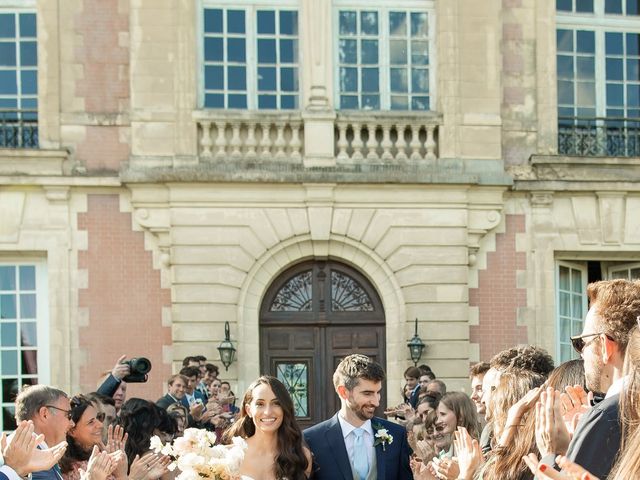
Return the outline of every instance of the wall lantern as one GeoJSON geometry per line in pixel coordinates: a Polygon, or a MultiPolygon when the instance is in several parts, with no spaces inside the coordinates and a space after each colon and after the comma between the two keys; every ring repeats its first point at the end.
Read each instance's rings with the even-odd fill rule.
{"type": "Polygon", "coordinates": [[[411,359],[414,363],[414,366],[417,366],[417,364],[420,360],[424,349],[426,345],[418,335],[418,320],[416,317],[415,322],[415,332],[413,337],[407,344],[410,351],[410,355],[411,359]]]}
{"type": "Polygon", "coordinates": [[[225,323],[225,338],[218,347],[221,362],[222,362],[225,367],[225,370],[228,370],[228,368],[234,360],[235,358],[236,349],[230,339],[230,330],[229,323],[227,320],[225,323]]]}

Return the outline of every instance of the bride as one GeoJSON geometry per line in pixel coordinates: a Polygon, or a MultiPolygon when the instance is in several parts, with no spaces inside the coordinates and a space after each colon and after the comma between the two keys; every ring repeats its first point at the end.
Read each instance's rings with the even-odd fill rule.
{"type": "Polygon", "coordinates": [[[225,440],[229,442],[235,435],[245,439],[248,445],[240,471],[243,480],[305,480],[310,476],[312,465],[310,450],[303,443],[302,433],[295,419],[293,402],[286,388],[277,378],[269,376],[261,376],[250,385],[244,396],[238,420],[225,432],[225,440]]]}

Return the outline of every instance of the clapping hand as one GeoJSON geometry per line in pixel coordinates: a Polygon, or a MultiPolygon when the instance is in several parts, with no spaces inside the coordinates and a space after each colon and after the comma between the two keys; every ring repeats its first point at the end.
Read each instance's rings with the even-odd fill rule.
{"type": "Polygon", "coordinates": [[[536,412],[535,431],[536,443],[541,455],[562,453],[566,453],[570,441],[570,437],[565,425],[562,414],[562,403],[560,397],[560,393],[550,387],[541,393],[540,401],[536,403],[536,412]]]}
{"type": "Polygon", "coordinates": [[[537,480],[597,480],[599,479],[582,467],[563,456],[558,456],[556,460],[557,464],[563,469],[560,473],[547,464],[539,464],[537,456],[531,452],[529,455],[523,457],[524,461],[537,480]]]}
{"type": "Polygon", "coordinates": [[[425,440],[416,440],[416,448],[415,452],[418,457],[423,460],[423,461],[434,457],[436,453],[435,449],[431,441],[425,440]]]}
{"type": "Polygon", "coordinates": [[[455,433],[454,444],[454,449],[456,453],[459,469],[458,478],[462,479],[471,480],[482,462],[482,455],[478,440],[472,439],[465,427],[459,427],[455,433]]]}
{"type": "Polygon", "coordinates": [[[153,453],[149,453],[141,457],[137,454],[131,465],[129,476],[129,480],[153,480],[158,478],[168,471],[168,466],[172,460],[167,456],[160,455],[153,453]]]}
{"type": "Polygon", "coordinates": [[[34,423],[30,421],[21,421],[18,425],[16,430],[10,441],[7,441],[6,435],[3,433],[0,439],[0,451],[4,459],[4,463],[15,471],[20,476],[25,476],[32,472],[37,471],[49,470],[58,462],[63,455],[67,447],[67,443],[63,442],[53,447],[46,449],[36,449],[37,445],[45,439],[43,435],[34,436],[34,423]]]}
{"type": "Polygon", "coordinates": [[[94,446],[91,456],[89,459],[86,472],[80,468],[80,476],[81,480],[105,480],[114,470],[115,466],[109,454],[105,451],[100,452],[98,446],[94,446]]]}
{"type": "Polygon", "coordinates": [[[434,457],[432,462],[433,468],[437,477],[442,480],[456,480],[459,476],[460,469],[459,467],[457,458],[445,458],[439,459],[436,457],[434,457]]]}
{"type": "Polygon", "coordinates": [[[424,461],[419,461],[411,457],[410,464],[414,479],[415,480],[437,480],[437,478],[432,471],[433,467],[430,461],[427,465],[424,461]]]}
{"type": "Polygon", "coordinates": [[[568,386],[564,388],[566,393],[562,393],[560,397],[562,404],[563,418],[567,429],[572,437],[580,417],[591,408],[591,401],[594,397],[592,392],[587,393],[580,384],[575,386],[568,386]]]}

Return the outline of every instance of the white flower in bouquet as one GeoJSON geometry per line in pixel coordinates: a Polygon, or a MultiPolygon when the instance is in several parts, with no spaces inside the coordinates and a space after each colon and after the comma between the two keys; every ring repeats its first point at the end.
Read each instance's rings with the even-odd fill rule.
{"type": "Polygon", "coordinates": [[[245,441],[238,437],[233,438],[233,446],[215,445],[216,435],[212,432],[199,429],[191,428],[184,431],[184,436],[174,439],[173,444],[163,444],[159,438],[154,436],[151,440],[151,449],[158,453],[162,453],[168,455],[174,460],[169,467],[171,471],[177,467],[181,472],[175,480],[234,480],[239,478],[239,469],[242,462],[247,445],[245,441]]]}

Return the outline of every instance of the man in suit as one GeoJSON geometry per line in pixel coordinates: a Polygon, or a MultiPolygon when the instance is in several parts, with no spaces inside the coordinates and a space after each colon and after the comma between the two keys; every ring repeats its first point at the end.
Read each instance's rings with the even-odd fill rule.
{"type": "Polygon", "coordinates": [[[399,425],[374,416],[374,411],[379,406],[382,383],[386,375],[380,365],[364,355],[352,354],[343,359],[337,367],[333,377],[334,387],[341,400],[341,410],[331,418],[304,431],[304,437],[314,456],[314,467],[313,478],[317,480],[409,480],[413,478],[409,464],[410,450],[405,429],[399,425]]]}
{"type": "Polygon", "coordinates": [[[405,370],[404,375],[405,381],[406,383],[405,387],[409,393],[407,397],[407,403],[415,410],[417,407],[419,399],[420,388],[419,379],[421,375],[420,369],[416,367],[410,367],[405,370]]]}
{"type": "Polygon", "coordinates": [[[171,405],[175,403],[182,403],[185,394],[187,382],[188,382],[187,378],[180,374],[174,374],[168,380],[168,393],[156,401],[156,405],[161,408],[166,409],[171,405]]]}
{"type": "Polygon", "coordinates": [[[207,401],[205,397],[196,388],[198,381],[200,372],[198,367],[194,366],[184,367],[180,370],[180,374],[186,378],[187,382],[184,395],[181,402],[188,410],[191,410],[196,404],[205,405],[207,401]]]}
{"type": "MultiPolygon", "coordinates": [[[[569,445],[566,454],[569,459],[581,465],[599,478],[606,478],[609,474],[620,447],[621,437],[621,427],[619,415],[619,405],[620,393],[625,389],[625,377],[623,373],[624,358],[630,332],[637,323],[640,315],[640,281],[618,280],[594,282],[588,285],[587,292],[590,303],[590,308],[585,318],[582,334],[571,339],[574,347],[581,355],[584,361],[586,385],[589,391],[596,393],[606,393],[604,400],[586,412],[580,420],[569,445]]],[[[555,438],[550,444],[543,458],[544,463],[553,464],[556,454],[564,452],[548,451],[559,442],[555,438]]],[[[573,405],[576,411],[581,410],[582,405],[573,405]]],[[[558,421],[561,428],[564,422],[558,421]]]]}
{"type": "MultiPolygon", "coordinates": [[[[43,450],[66,441],[67,431],[75,425],[71,418],[71,410],[70,401],[65,392],[45,385],[33,385],[22,390],[18,395],[15,402],[15,414],[17,422],[32,420],[34,427],[34,432],[38,435],[43,435],[45,440],[37,447],[43,450]]],[[[61,480],[61,474],[60,469],[56,463],[52,468],[32,472],[32,480],[61,480]]]]}

